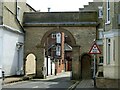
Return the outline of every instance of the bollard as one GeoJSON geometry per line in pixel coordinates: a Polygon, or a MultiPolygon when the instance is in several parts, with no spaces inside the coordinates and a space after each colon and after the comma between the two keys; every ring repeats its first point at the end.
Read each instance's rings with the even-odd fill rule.
{"type": "Polygon", "coordinates": [[[2,71],[2,78],[4,82],[5,76],[4,71],[2,71]]]}
{"type": "Polygon", "coordinates": [[[2,68],[0,68],[0,90],[2,89],[2,68]]]}
{"type": "Polygon", "coordinates": [[[55,69],[55,75],[57,75],[57,69],[55,69]]]}

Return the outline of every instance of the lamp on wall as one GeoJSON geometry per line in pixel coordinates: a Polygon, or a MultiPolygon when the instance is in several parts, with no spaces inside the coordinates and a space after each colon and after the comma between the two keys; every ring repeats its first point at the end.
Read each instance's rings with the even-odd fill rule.
{"type": "Polygon", "coordinates": [[[23,43],[21,42],[17,42],[16,45],[18,51],[23,45],[23,43]]]}

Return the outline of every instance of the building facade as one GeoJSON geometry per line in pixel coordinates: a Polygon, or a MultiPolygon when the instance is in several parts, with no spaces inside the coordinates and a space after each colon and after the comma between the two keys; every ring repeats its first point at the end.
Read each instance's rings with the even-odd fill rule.
{"type": "MultiPolygon", "coordinates": [[[[79,8],[80,11],[96,11],[98,13],[97,18],[98,25],[96,27],[97,31],[96,29],[96,36],[95,40],[100,49],[101,53],[101,54],[96,55],[97,64],[96,62],[97,66],[95,67],[97,68],[96,72],[97,76],[102,76],[103,77],[103,19],[102,21],[103,17],[103,2],[99,2],[95,0],[93,1],[95,2],[89,2],[89,4],[88,5],[84,5],[84,8],[79,8]],[[101,73],[102,75],[100,75],[101,73]]],[[[93,62],[93,60],[91,61],[93,62]]],[[[93,63],[92,64],[93,67],[93,63]]]]}
{"type": "Polygon", "coordinates": [[[5,76],[18,75],[24,74],[23,73],[23,55],[24,47],[23,49],[24,43],[24,30],[22,25],[23,19],[23,13],[26,12],[36,11],[30,7],[26,4],[26,0],[23,1],[25,2],[15,2],[17,1],[11,2],[7,2],[3,0],[1,1],[0,2],[0,46],[1,44],[0,49],[0,69],[1,67],[3,72],[4,70],[5,76]]]}
{"type": "Polygon", "coordinates": [[[64,60],[64,33],[57,32],[59,33],[54,32],[50,34],[47,38],[46,42],[45,43],[45,48],[46,46],[45,51],[45,55],[46,59],[45,62],[45,66],[43,67],[45,67],[47,72],[46,73],[47,76],[51,74],[54,75],[58,73],[60,73],[64,71],[64,62],[63,64],[64,60]],[[50,64],[48,64],[49,62],[50,60],[50,64]],[[50,59],[51,60],[48,59],[49,57],[50,59]],[[51,72],[55,71],[54,72],[54,73],[51,72]],[[49,73],[50,72],[52,73],[49,73]]]}
{"type": "Polygon", "coordinates": [[[120,2],[112,2],[109,0],[106,1],[108,2],[104,2],[103,7],[104,7],[103,14],[103,19],[105,23],[104,24],[105,28],[104,26],[104,40],[103,38],[104,46],[103,48],[104,52],[104,77],[107,78],[116,79],[120,79],[120,55],[119,57],[120,53],[120,47],[119,49],[120,43],[120,25],[119,27],[120,23],[119,24],[120,20],[120,15],[119,17],[120,11],[120,2]]]}
{"type": "MultiPolygon", "coordinates": [[[[43,75],[45,71],[45,69],[43,69],[44,65],[45,49],[45,42],[50,34],[54,32],[64,32],[69,38],[69,43],[68,43],[72,48],[72,57],[71,55],[72,61],[72,79],[80,79],[82,74],[81,74],[80,70],[84,68],[83,72],[84,71],[85,72],[87,73],[86,79],[87,77],[91,78],[91,75],[87,75],[90,74],[85,71],[85,67],[82,68],[81,67],[81,56],[83,61],[84,60],[88,61],[88,63],[84,64],[87,66],[86,64],[90,64],[88,65],[87,70],[89,67],[89,72],[91,72],[90,63],[90,59],[92,58],[87,56],[89,56],[88,53],[93,41],[96,37],[96,28],[97,22],[96,24],[97,18],[97,12],[95,11],[86,11],[82,12],[77,11],[79,12],[43,12],[29,13],[25,13],[24,20],[24,27],[26,32],[25,45],[25,58],[31,53],[32,53],[37,57],[36,64],[37,64],[36,69],[36,77],[41,78],[43,78],[43,75]],[[87,58],[87,59],[84,58],[88,57],[87,58]],[[91,17],[92,15],[92,19],[91,17]],[[89,57],[89,61],[88,59],[89,57]],[[83,56],[85,57],[82,57],[83,56]]],[[[85,63],[84,61],[83,63],[85,63]]]]}

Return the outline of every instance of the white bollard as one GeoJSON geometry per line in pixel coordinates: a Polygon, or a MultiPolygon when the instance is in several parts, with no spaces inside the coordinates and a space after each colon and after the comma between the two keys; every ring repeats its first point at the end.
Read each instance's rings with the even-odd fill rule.
{"type": "Polygon", "coordinates": [[[2,68],[0,68],[0,90],[2,89],[2,68]]]}

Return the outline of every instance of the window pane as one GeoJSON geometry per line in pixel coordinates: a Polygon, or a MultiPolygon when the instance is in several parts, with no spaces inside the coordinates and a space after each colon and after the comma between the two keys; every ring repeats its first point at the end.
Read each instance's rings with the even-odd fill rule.
{"type": "Polygon", "coordinates": [[[101,31],[99,31],[99,39],[102,39],[103,37],[103,32],[101,31]]]}
{"type": "Polygon", "coordinates": [[[110,21],[110,4],[109,0],[107,2],[107,22],[110,21]]]}
{"type": "Polygon", "coordinates": [[[102,7],[98,7],[99,9],[99,18],[102,18],[103,14],[102,7]]]}
{"type": "Polygon", "coordinates": [[[56,36],[56,43],[61,43],[61,33],[57,33],[56,36]]]}
{"type": "Polygon", "coordinates": [[[108,64],[110,64],[110,44],[108,44],[108,64]]]}
{"type": "Polygon", "coordinates": [[[110,64],[111,55],[110,57],[111,54],[110,50],[111,52],[111,40],[109,39],[107,39],[107,64],[110,64]]]}
{"type": "Polygon", "coordinates": [[[108,10],[108,21],[110,21],[110,10],[108,10]]]}
{"type": "Polygon", "coordinates": [[[56,46],[56,55],[59,56],[60,56],[61,48],[60,46],[56,46]]]}
{"type": "Polygon", "coordinates": [[[17,15],[18,19],[20,16],[20,9],[21,8],[17,7],[17,15]]]}
{"type": "Polygon", "coordinates": [[[110,4],[109,0],[107,2],[107,7],[110,8],[110,4]]]}
{"type": "Polygon", "coordinates": [[[99,63],[103,63],[103,56],[100,56],[99,59],[99,63]]]}

